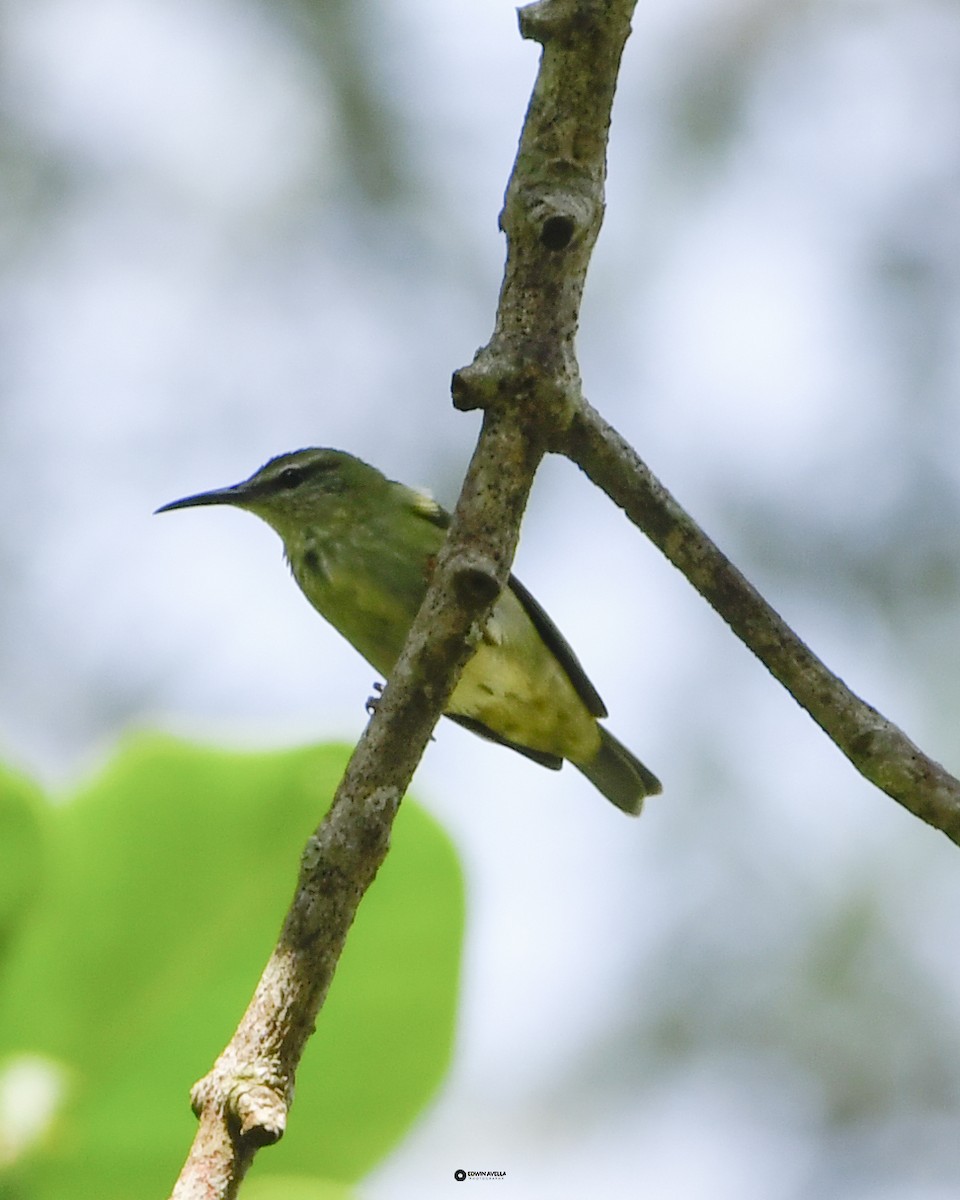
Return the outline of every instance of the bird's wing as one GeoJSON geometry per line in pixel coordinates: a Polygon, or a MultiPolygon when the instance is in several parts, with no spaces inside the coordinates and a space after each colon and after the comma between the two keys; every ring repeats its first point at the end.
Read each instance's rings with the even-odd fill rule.
{"type": "Polygon", "coordinates": [[[418,515],[441,529],[447,529],[451,522],[451,516],[434,498],[430,492],[424,489],[418,489],[404,487],[406,497],[411,509],[418,515]]]}
{"type": "Polygon", "coordinates": [[[517,597],[536,629],[544,643],[560,664],[589,712],[595,717],[602,718],[608,715],[605,704],[592,684],[571,647],[547,613],[519,580],[511,574],[509,578],[508,585],[517,597]]]}

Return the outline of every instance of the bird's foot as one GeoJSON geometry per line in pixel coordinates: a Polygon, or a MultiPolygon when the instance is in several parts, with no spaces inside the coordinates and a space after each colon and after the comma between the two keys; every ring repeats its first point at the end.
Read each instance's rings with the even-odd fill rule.
{"type": "Polygon", "coordinates": [[[373,682],[374,691],[378,694],[368,697],[365,706],[366,711],[369,716],[373,716],[376,711],[384,688],[384,684],[380,682],[373,682]]]}
{"type": "MultiPolygon", "coordinates": [[[[380,682],[374,682],[373,686],[374,690],[377,694],[368,697],[365,706],[367,714],[372,717],[377,710],[383,691],[385,685],[380,682]]],[[[431,736],[430,741],[434,743],[435,737],[431,736]]]]}

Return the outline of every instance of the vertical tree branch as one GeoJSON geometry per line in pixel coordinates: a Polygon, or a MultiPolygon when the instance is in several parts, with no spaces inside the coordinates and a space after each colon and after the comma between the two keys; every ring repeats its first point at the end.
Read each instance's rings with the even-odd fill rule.
{"type": "Polygon", "coordinates": [[[501,218],[509,249],[492,341],[454,379],[454,400],[461,408],[484,408],[483,427],[430,588],[374,715],[353,753],[330,810],[304,850],[296,893],[279,940],[233,1038],[192,1095],[200,1123],[191,1152],[173,1192],[175,1200],[223,1200],[234,1196],[257,1149],[283,1136],[298,1063],[328,989],[356,910],[387,852],[391,827],[402,797],[471,650],[471,644],[507,578],[530,485],[544,451],[570,423],[581,399],[574,344],[585,273],[602,218],[606,142],[619,62],[635,0],[541,0],[520,12],[521,32],[543,43],[543,55],[501,218]]]}

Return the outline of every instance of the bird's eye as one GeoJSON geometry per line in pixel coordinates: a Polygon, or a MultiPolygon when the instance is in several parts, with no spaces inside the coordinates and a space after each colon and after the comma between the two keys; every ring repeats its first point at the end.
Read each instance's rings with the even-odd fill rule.
{"type": "Polygon", "coordinates": [[[276,478],[276,484],[280,487],[286,489],[291,489],[301,483],[305,474],[303,467],[292,466],[288,466],[279,473],[276,478]]]}

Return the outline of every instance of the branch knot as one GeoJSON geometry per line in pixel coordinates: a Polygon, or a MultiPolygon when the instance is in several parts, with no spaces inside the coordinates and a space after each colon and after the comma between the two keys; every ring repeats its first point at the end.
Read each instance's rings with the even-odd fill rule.
{"type": "Polygon", "coordinates": [[[287,1104],[283,1096],[272,1085],[250,1080],[238,1082],[232,1090],[228,1099],[228,1112],[232,1114],[238,1125],[239,1137],[257,1147],[273,1144],[280,1140],[286,1130],[287,1104]]]}
{"type": "Polygon", "coordinates": [[[541,192],[536,198],[531,197],[526,207],[525,218],[533,226],[540,244],[550,251],[564,250],[581,241],[587,233],[598,225],[596,203],[585,188],[577,188],[572,179],[570,184],[562,189],[552,189],[541,192]]]}
{"type": "Polygon", "coordinates": [[[495,565],[489,557],[478,552],[463,551],[456,556],[450,564],[453,586],[459,598],[472,607],[478,607],[492,602],[499,595],[501,588],[495,565]]]}
{"type": "Polygon", "coordinates": [[[524,39],[536,41],[543,45],[552,40],[563,38],[570,39],[585,32],[603,18],[605,5],[603,0],[537,0],[518,10],[518,22],[521,35],[524,39]]]}
{"type": "Polygon", "coordinates": [[[454,372],[451,387],[454,406],[462,412],[480,408],[486,412],[507,414],[525,428],[530,438],[549,449],[562,442],[582,405],[578,374],[569,379],[567,371],[529,357],[521,358],[508,347],[505,338],[495,338],[487,346],[480,349],[472,362],[454,372]]]}

